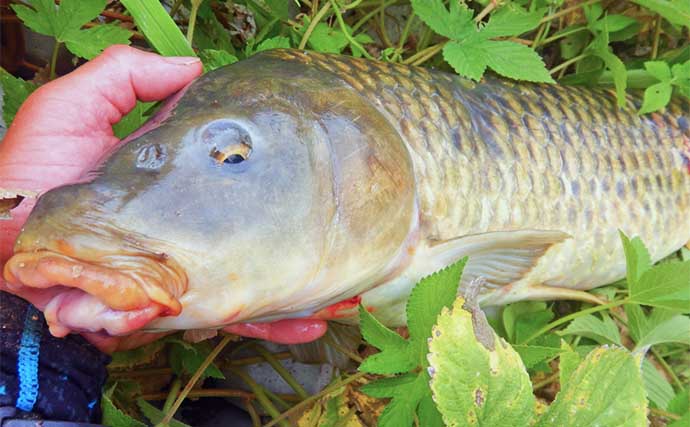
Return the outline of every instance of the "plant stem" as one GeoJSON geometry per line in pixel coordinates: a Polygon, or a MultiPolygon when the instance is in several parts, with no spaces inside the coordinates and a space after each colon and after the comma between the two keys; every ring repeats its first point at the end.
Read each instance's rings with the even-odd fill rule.
{"type": "Polygon", "coordinates": [[[171,17],[174,17],[178,11],[182,4],[182,1],[184,0],[176,0],[172,7],[171,8],[170,13],[169,13],[171,17]]]}
{"type": "Polygon", "coordinates": [[[410,13],[410,15],[407,20],[403,29],[403,31],[398,42],[398,50],[402,52],[403,49],[406,41],[408,39],[411,28],[416,16],[414,13],[410,13]]]}
{"type": "Polygon", "coordinates": [[[167,413],[170,409],[176,398],[181,388],[181,382],[180,378],[176,378],[171,385],[168,395],[163,405],[162,412],[167,413]]]}
{"type": "MultiPolygon", "coordinates": [[[[194,389],[186,396],[189,398],[220,397],[251,399],[255,399],[256,397],[254,393],[243,390],[233,389],[194,389]]],[[[142,394],[141,398],[148,401],[159,401],[167,398],[170,393],[149,393],[147,394],[142,394]]],[[[297,403],[301,401],[299,396],[291,394],[277,394],[276,396],[286,402],[293,402],[297,403]]]]}
{"type": "Polygon", "coordinates": [[[543,380],[533,385],[533,389],[534,391],[538,390],[547,385],[552,383],[559,378],[560,373],[556,372],[543,380]]]}
{"type": "Polygon", "coordinates": [[[259,416],[251,400],[247,399],[245,402],[246,411],[248,412],[252,421],[252,426],[255,427],[261,427],[261,421],[259,416]]]}
{"type": "Polygon", "coordinates": [[[350,44],[360,50],[363,56],[368,59],[374,59],[359,42],[356,41],[350,32],[345,23],[339,8],[335,0],[329,0],[335,13],[338,22],[340,26],[343,33],[348,40],[350,44]]]}
{"type": "Polygon", "coordinates": [[[179,408],[186,397],[201,377],[204,372],[226,345],[234,339],[234,337],[226,334],[220,342],[211,352],[202,363],[186,385],[169,410],[159,425],[160,426],[168,424],[179,408]]]}
{"type": "Polygon", "coordinates": [[[301,410],[326,395],[333,392],[338,389],[365,376],[366,372],[358,372],[343,380],[332,384],[324,389],[320,392],[302,401],[280,415],[280,417],[266,424],[264,427],[271,427],[275,425],[280,421],[283,420],[292,414],[301,410]]]}
{"type": "Polygon", "coordinates": [[[660,37],[662,18],[659,14],[657,17],[655,25],[654,36],[651,55],[651,59],[656,59],[658,52],[660,37]]]}
{"type": "Polygon", "coordinates": [[[352,27],[352,32],[355,32],[369,20],[378,13],[382,10],[398,2],[398,0],[389,0],[382,4],[365,15],[352,27]]]}
{"type": "MultiPolygon", "coordinates": [[[[388,35],[385,23],[385,15],[386,11],[385,8],[381,7],[379,13],[379,27],[381,38],[384,44],[388,48],[393,47],[393,44],[388,35]]],[[[380,0],[383,7],[384,0],[380,0]]]]}
{"type": "Polygon", "coordinates": [[[419,65],[434,56],[443,49],[447,41],[431,46],[402,61],[403,64],[419,65]]]}
{"type": "Polygon", "coordinates": [[[567,316],[565,316],[550,323],[545,326],[520,343],[518,344],[526,344],[554,328],[582,316],[606,310],[622,305],[628,302],[626,299],[621,300],[593,307],[573,313],[567,316]]]}
{"type": "Polygon", "coordinates": [[[588,0],[588,1],[569,7],[558,12],[552,15],[549,15],[543,18],[539,23],[542,24],[565,15],[581,8],[587,6],[600,2],[602,0],[588,0]]]}
{"type": "Polygon", "coordinates": [[[331,4],[327,1],[317,13],[312,20],[306,30],[298,46],[298,49],[304,49],[307,43],[309,38],[318,24],[323,18],[331,7],[331,4]]]}
{"type": "Polygon", "coordinates": [[[256,343],[255,349],[284,380],[302,399],[306,399],[309,395],[302,386],[297,381],[274,356],[261,345],[256,343]]]}
{"type": "Polygon", "coordinates": [[[656,408],[650,408],[650,412],[655,415],[658,416],[670,419],[671,420],[676,421],[681,419],[681,416],[678,415],[673,413],[656,408]]]}
{"type": "Polygon", "coordinates": [[[576,28],[572,30],[557,34],[547,38],[540,41],[540,44],[547,44],[552,42],[561,38],[563,38],[581,31],[587,30],[587,28],[585,27],[579,27],[581,28],[576,28]]]}
{"type": "Polygon", "coordinates": [[[549,71],[550,74],[554,74],[561,70],[562,69],[564,69],[573,64],[588,56],[588,54],[581,54],[566,61],[556,66],[550,70],[549,71]]]}
{"type": "Polygon", "coordinates": [[[230,371],[237,376],[241,378],[244,383],[251,389],[255,396],[257,401],[263,408],[273,419],[275,421],[284,427],[290,427],[289,423],[281,419],[281,414],[280,413],[267,396],[262,387],[257,384],[250,376],[240,369],[231,369],[230,371]]]}
{"type": "Polygon", "coordinates": [[[499,1],[497,0],[491,0],[487,6],[483,8],[478,15],[474,18],[474,23],[478,23],[499,5],[499,1]]]}
{"type": "Polygon", "coordinates": [[[187,39],[191,47],[193,38],[195,26],[198,10],[202,0],[191,0],[191,9],[188,27],[187,32],[187,39]]]}
{"type": "Polygon", "coordinates": [[[679,390],[683,390],[684,388],[683,384],[672,369],[664,359],[660,355],[657,349],[651,346],[651,351],[653,355],[654,355],[658,362],[671,378],[674,384],[679,390]]]}
{"type": "Polygon", "coordinates": [[[50,68],[49,79],[51,80],[55,79],[56,75],[56,65],[59,51],[61,44],[62,43],[56,40],[54,44],[54,45],[51,57],[50,68]]]}

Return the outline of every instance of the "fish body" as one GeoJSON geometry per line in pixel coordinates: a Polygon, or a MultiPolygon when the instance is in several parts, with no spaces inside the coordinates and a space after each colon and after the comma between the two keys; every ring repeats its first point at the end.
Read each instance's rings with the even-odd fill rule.
{"type": "Polygon", "coordinates": [[[625,262],[618,231],[642,237],[656,261],[690,241],[690,103],[676,99],[661,113],[637,116],[638,99],[629,98],[625,107],[618,109],[611,91],[552,85],[522,84],[490,78],[479,84],[442,72],[395,64],[293,50],[275,50],[204,75],[189,88],[158,127],[124,146],[106,162],[93,182],[50,191],[40,199],[15,247],[15,256],[5,265],[5,278],[19,289],[59,289],[43,308],[54,332],[103,331],[116,336],[139,330],[218,328],[233,323],[313,316],[348,321],[360,302],[391,327],[404,323],[404,303],[417,280],[468,255],[464,283],[481,276],[486,283],[480,301],[488,306],[527,299],[588,298],[582,291],[624,278],[625,262]]]}

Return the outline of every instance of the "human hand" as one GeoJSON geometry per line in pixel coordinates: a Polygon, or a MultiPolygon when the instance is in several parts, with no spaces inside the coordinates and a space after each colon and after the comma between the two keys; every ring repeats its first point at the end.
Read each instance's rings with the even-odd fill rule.
{"type": "MultiPolygon", "coordinates": [[[[202,66],[197,57],[163,57],[125,46],[114,46],[105,50],[103,54],[69,74],[53,81],[36,90],[21,107],[0,146],[0,189],[17,189],[43,193],[55,187],[87,180],[89,172],[122,143],[112,132],[112,125],[116,123],[135,106],[137,99],[144,101],[159,101],[167,98],[184,87],[202,73],[202,66]]],[[[266,323],[233,325],[226,328],[227,332],[283,343],[295,343],[308,342],[318,338],[326,332],[326,323],[321,320],[295,319],[266,323]]],[[[13,244],[37,200],[28,198],[11,211],[11,220],[0,220],[0,267],[11,257],[13,244]]],[[[113,337],[88,332],[84,336],[105,352],[134,347],[156,339],[160,334],[139,333],[128,337],[113,337]]],[[[51,295],[24,287],[19,292],[0,280],[0,289],[15,293],[29,301],[40,309],[44,308],[51,295]]]]}

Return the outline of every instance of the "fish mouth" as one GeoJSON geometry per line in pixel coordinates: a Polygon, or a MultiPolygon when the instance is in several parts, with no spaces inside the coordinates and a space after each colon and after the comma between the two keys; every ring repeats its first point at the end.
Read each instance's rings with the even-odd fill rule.
{"type": "Polygon", "coordinates": [[[44,312],[51,334],[61,337],[73,332],[99,332],[114,336],[122,336],[142,328],[152,320],[162,316],[176,316],[181,312],[182,306],[178,299],[187,290],[187,279],[182,268],[168,257],[157,259],[148,255],[115,255],[101,256],[96,260],[85,260],[48,250],[15,253],[4,266],[4,275],[9,291],[31,301],[44,312]]]}

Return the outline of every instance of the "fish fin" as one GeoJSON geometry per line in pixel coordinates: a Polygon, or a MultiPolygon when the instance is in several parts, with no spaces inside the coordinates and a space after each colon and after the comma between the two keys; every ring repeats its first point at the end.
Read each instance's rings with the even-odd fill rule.
{"type": "Polygon", "coordinates": [[[690,250],[690,241],[687,243],[686,243],[685,247],[690,250]]]}
{"type": "Polygon", "coordinates": [[[491,232],[461,237],[441,242],[431,241],[429,258],[441,261],[442,265],[447,265],[465,256],[469,257],[468,262],[464,270],[461,289],[473,280],[482,276],[486,282],[486,289],[493,289],[502,288],[517,282],[533,269],[539,260],[552,246],[572,237],[568,234],[560,231],[538,230],[519,230],[510,231],[491,232]]]}
{"type": "Polygon", "coordinates": [[[328,329],[325,335],[317,340],[309,343],[289,345],[288,347],[295,360],[305,363],[328,363],[340,369],[350,369],[353,365],[353,360],[348,354],[357,355],[357,350],[362,341],[362,337],[359,331],[359,327],[355,325],[350,325],[334,322],[329,322],[328,329]]]}

